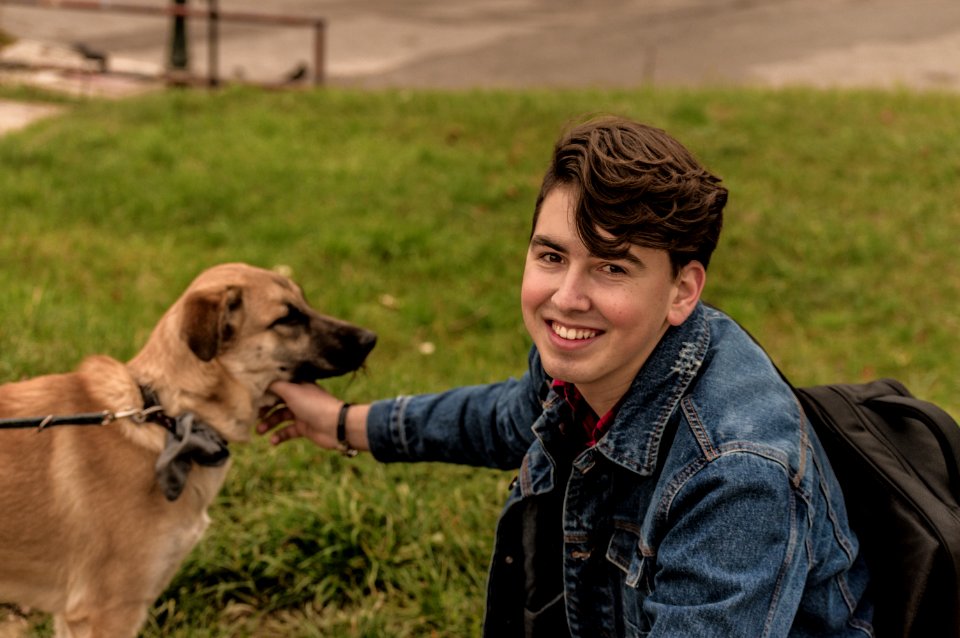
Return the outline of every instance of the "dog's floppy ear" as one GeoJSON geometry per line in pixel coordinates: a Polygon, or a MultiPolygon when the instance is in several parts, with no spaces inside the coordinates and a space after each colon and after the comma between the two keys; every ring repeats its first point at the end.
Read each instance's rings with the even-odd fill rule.
{"type": "Polygon", "coordinates": [[[184,310],[181,327],[182,332],[191,350],[203,361],[209,361],[216,357],[223,346],[230,341],[236,331],[236,320],[243,303],[241,288],[231,286],[220,290],[196,292],[190,295],[184,302],[184,310]]]}

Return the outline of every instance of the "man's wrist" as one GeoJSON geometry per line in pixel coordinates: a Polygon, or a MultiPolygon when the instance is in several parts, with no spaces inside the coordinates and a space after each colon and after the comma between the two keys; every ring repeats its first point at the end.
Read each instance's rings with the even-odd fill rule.
{"type": "Polygon", "coordinates": [[[337,418],[336,433],[336,437],[339,451],[345,456],[351,458],[358,454],[358,450],[351,445],[347,436],[347,421],[349,410],[353,405],[345,401],[340,407],[337,418]]]}

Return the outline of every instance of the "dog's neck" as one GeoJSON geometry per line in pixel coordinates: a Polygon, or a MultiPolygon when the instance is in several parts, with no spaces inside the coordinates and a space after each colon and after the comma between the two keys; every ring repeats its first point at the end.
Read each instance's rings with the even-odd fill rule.
{"type": "Polygon", "coordinates": [[[217,361],[201,362],[185,346],[180,353],[176,347],[162,350],[149,344],[127,364],[133,378],[142,387],[150,388],[155,401],[167,415],[174,418],[186,412],[191,412],[215,429],[228,441],[248,441],[258,414],[254,398],[249,396],[239,383],[229,381],[231,377],[223,371],[217,361]]]}

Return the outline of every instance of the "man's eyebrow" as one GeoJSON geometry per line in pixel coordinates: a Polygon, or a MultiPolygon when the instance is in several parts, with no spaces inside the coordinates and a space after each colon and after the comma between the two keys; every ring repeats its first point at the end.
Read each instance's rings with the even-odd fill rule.
{"type": "Polygon", "coordinates": [[[640,258],[636,256],[627,249],[621,253],[619,253],[612,257],[613,259],[618,260],[623,260],[633,264],[640,267],[646,267],[645,262],[640,258]]]}
{"type": "MultiPolygon", "coordinates": [[[[628,247],[622,250],[604,255],[596,255],[592,253],[590,254],[600,259],[622,260],[630,263],[639,268],[646,268],[648,264],[632,253],[628,247]]],[[[548,248],[556,252],[565,254],[568,252],[565,246],[555,239],[552,239],[546,235],[534,235],[530,240],[530,248],[548,248]]]]}
{"type": "Polygon", "coordinates": [[[567,249],[557,241],[550,238],[544,235],[535,235],[531,238],[530,245],[532,247],[539,247],[548,248],[557,252],[566,253],[567,249]]]}
{"type": "MultiPolygon", "coordinates": [[[[544,235],[535,235],[531,238],[530,245],[531,248],[547,248],[556,252],[565,254],[569,251],[560,242],[544,235]]],[[[603,256],[590,253],[595,257],[603,259],[616,260],[623,260],[641,268],[646,268],[646,263],[640,258],[630,252],[629,247],[625,249],[603,256]]]]}

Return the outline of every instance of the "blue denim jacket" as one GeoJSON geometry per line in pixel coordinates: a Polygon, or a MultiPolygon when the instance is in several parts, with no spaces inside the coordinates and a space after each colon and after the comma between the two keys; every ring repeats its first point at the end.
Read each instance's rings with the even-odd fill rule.
{"type": "Polygon", "coordinates": [[[596,445],[575,455],[569,477],[560,483],[554,453],[570,409],[551,387],[535,349],[531,353],[528,372],[520,379],[374,403],[367,423],[372,453],[381,461],[441,461],[520,470],[498,525],[488,588],[484,635],[523,636],[523,618],[515,616],[517,582],[523,583],[523,569],[516,558],[517,512],[525,500],[563,489],[562,548],[563,609],[572,636],[590,638],[621,636],[871,636],[872,607],[865,593],[868,575],[846,515],[840,488],[822,449],[793,396],[764,353],[736,323],[717,310],[701,305],[682,326],[669,329],[634,381],[609,431],[596,445]],[[665,432],[673,441],[661,447],[665,432]]]}

